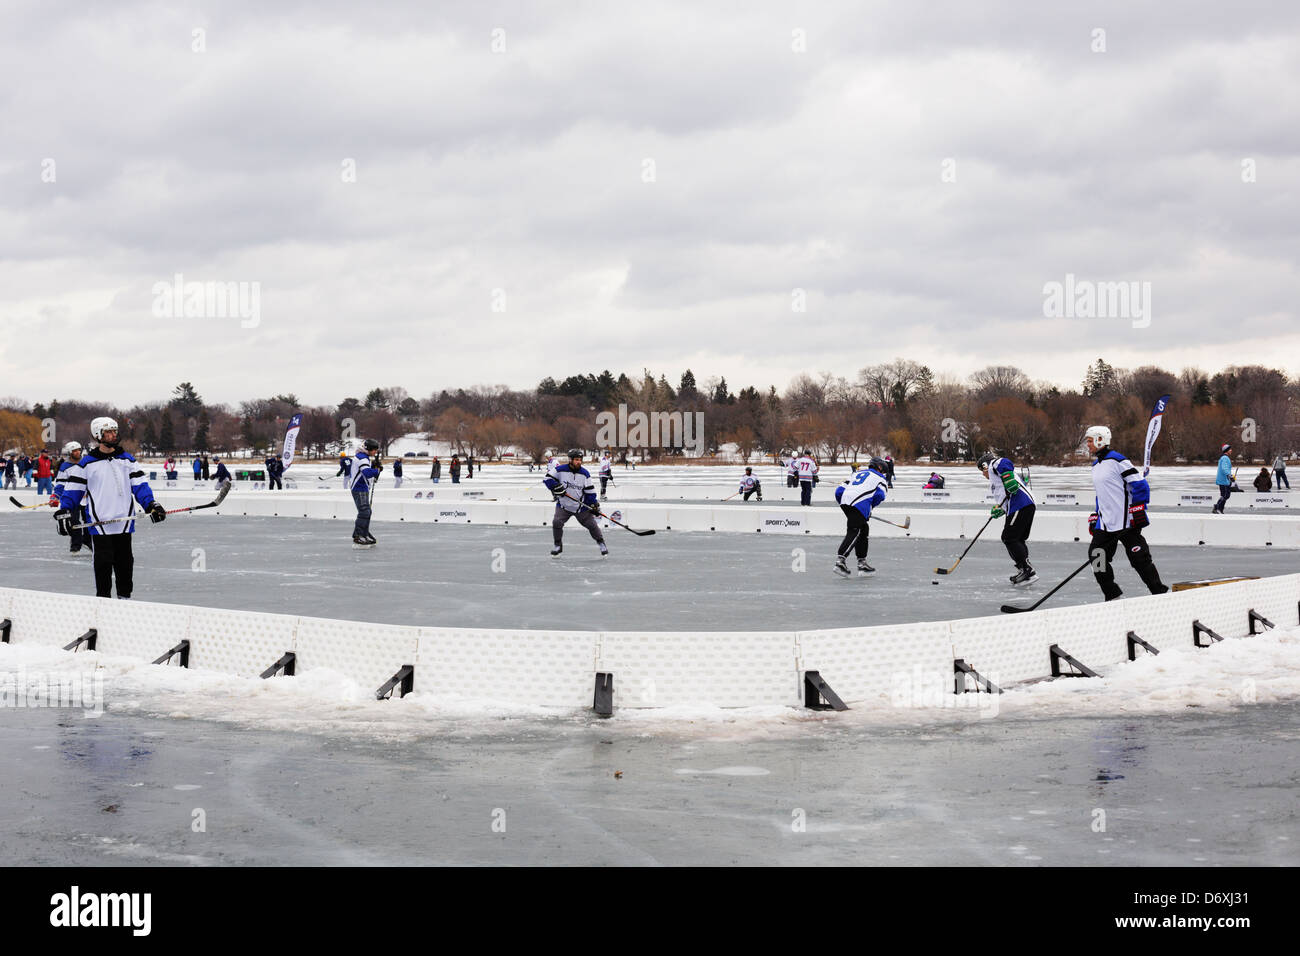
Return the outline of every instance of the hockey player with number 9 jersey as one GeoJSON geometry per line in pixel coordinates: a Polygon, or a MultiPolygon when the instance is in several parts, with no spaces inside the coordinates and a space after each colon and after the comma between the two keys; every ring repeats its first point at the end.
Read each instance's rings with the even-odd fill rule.
{"type": "Polygon", "coordinates": [[[856,553],[859,576],[875,572],[866,560],[869,546],[869,520],[873,508],[883,503],[886,497],[887,480],[885,476],[887,465],[881,458],[873,457],[866,468],[860,469],[835,489],[835,497],[845,515],[847,523],[846,533],[837,551],[837,561],[833,569],[836,574],[846,577],[852,575],[846,563],[850,550],[856,553]]]}

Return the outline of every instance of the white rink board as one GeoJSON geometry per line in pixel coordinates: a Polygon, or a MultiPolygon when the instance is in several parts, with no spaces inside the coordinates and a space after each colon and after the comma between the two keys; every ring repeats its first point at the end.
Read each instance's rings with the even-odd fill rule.
{"type": "MultiPolygon", "coordinates": [[[[844,517],[838,508],[824,504],[809,508],[786,505],[775,508],[737,502],[709,504],[673,504],[605,502],[605,509],[622,511],[624,523],[636,529],[751,533],[755,532],[841,536],[845,530],[844,517]],[[766,525],[779,519],[795,524],[766,525]]],[[[1145,535],[1153,545],[1195,545],[1300,549],[1300,514],[1243,510],[1221,516],[1195,512],[1155,512],[1145,535]]],[[[540,526],[549,525],[555,509],[550,501],[492,500],[446,496],[416,499],[403,491],[375,497],[374,520],[387,521],[540,526]]],[[[288,516],[352,522],[356,514],[351,499],[339,493],[301,492],[249,492],[229,496],[220,508],[196,513],[181,520],[203,519],[212,515],[288,516]]],[[[883,537],[906,536],[955,540],[973,535],[989,519],[988,511],[930,508],[892,500],[879,510],[879,517],[900,523],[910,515],[911,527],[905,531],[875,520],[871,534],[883,537]]],[[[1037,541],[1083,542],[1088,539],[1086,507],[1073,510],[1040,510],[1035,517],[1033,537],[1037,541]]],[[[210,501],[211,491],[171,490],[166,503],[171,508],[210,501]]]]}
{"type": "Polygon", "coordinates": [[[0,589],[0,612],[13,621],[12,642],[64,646],[93,626],[101,628],[99,652],[152,660],[184,638],[190,639],[192,666],[254,677],[291,650],[296,652],[298,673],[329,668],[357,682],[359,693],[370,694],[404,664],[414,664],[416,692],[445,700],[474,698],[522,706],[590,707],[597,671],[613,673],[615,707],[718,706],[722,707],[797,706],[802,700],[802,673],[816,669],[842,700],[873,706],[901,706],[898,697],[951,690],[954,658],[960,658],[1001,687],[1050,674],[1049,646],[1056,644],[1090,668],[1106,667],[1126,659],[1126,634],[1130,629],[1159,650],[1192,645],[1192,621],[1198,619],[1229,640],[1248,634],[1248,609],[1254,608],[1281,628],[1300,624],[1300,573],[1086,606],[968,619],[865,628],[770,632],[628,632],[485,630],[381,625],[255,612],[120,601],[15,589],[0,589]]]}

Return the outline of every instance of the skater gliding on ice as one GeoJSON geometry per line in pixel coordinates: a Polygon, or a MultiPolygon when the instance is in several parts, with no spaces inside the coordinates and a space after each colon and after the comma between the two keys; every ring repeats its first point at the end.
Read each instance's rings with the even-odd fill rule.
{"type": "Polygon", "coordinates": [[[596,518],[600,513],[600,507],[590,473],[582,465],[583,452],[577,449],[569,451],[567,463],[557,464],[543,481],[552,494],[556,504],[556,509],[552,524],[553,528],[554,547],[550,555],[557,558],[562,552],[563,525],[571,518],[575,518],[588,531],[599,546],[602,557],[608,555],[608,549],[596,518]]]}

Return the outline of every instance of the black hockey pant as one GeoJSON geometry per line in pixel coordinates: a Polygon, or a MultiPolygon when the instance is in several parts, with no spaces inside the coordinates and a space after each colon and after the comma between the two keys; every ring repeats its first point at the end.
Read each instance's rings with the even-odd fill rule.
{"type": "Polygon", "coordinates": [[[1090,544],[1089,555],[1093,563],[1095,577],[1107,601],[1113,600],[1121,596],[1123,592],[1115,583],[1113,564],[1118,544],[1123,544],[1129,562],[1152,594],[1165,593],[1169,588],[1162,583],[1153,561],[1148,544],[1138,529],[1130,528],[1120,532],[1094,531],[1090,544]]]}
{"type": "Polygon", "coordinates": [[[598,523],[592,513],[588,510],[584,509],[576,513],[557,507],[553,522],[553,534],[555,546],[561,545],[564,525],[570,518],[574,518],[589,531],[593,540],[600,544],[604,543],[603,535],[598,523]]]}
{"type": "Polygon", "coordinates": [[[811,501],[814,482],[810,479],[806,480],[800,479],[799,483],[801,491],[801,506],[811,506],[811,501]]]}
{"type": "Polygon", "coordinates": [[[128,533],[94,535],[93,562],[97,597],[108,598],[113,597],[113,584],[115,576],[118,597],[130,598],[133,588],[133,567],[132,534],[128,533]]]}
{"type": "Polygon", "coordinates": [[[841,509],[845,514],[847,521],[847,527],[846,532],[837,552],[841,558],[847,558],[850,551],[854,552],[859,562],[864,561],[867,557],[869,545],[869,525],[867,517],[857,508],[852,506],[840,505],[841,509]]]}
{"type": "Polygon", "coordinates": [[[751,495],[757,495],[758,500],[762,501],[762,496],[761,483],[756,483],[752,489],[746,490],[743,494],[742,501],[748,501],[751,495]]]}
{"type": "Polygon", "coordinates": [[[368,537],[372,510],[368,490],[357,490],[352,493],[357,511],[357,515],[353,531],[353,537],[368,537]]]}
{"type": "Polygon", "coordinates": [[[1028,552],[1027,541],[1029,537],[1035,512],[1035,505],[1031,504],[1007,515],[1001,538],[1016,567],[1022,569],[1028,566],[1028,552]]]}

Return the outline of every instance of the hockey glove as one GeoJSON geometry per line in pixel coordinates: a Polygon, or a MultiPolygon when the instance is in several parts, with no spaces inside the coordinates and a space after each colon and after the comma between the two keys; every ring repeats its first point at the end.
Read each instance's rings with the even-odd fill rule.
{"type": "Polygon", "coordinates": [[[601,514],[600,506],[598,502],[584,502],[584,506],[595,516],[599,517],[601,514]]]}
{"type": "Polygon", "coordinates": [[[1095,513],[1090,514],[1088,520],[1088,526],[1090,534],[1095,534],[1097,530],[1099,519],[1099,514],[1095,513]]]}
{"type": "Polygon", "coordinates": [[[990,510],[991,518],[999,518],[1007,514],[1001,506],[995,506],[990,510]]]}
{"type": "Polygon", "coordinates": [[[60,509],[54,515],[57,525],[58,534],[62,536],[68,536],[71,534],[73,521],[73,512],[69,509],[60,509]]]}
{"type": "Polygon", "coordinates": [[[159,502],[155,501],[145,509],[149,515],[152,522],[157,523],[164,521],[166,518],[166,511],[159,502]]]}
{"type": "Polygon", "coordinates": [[[1129,507],[1130,528],[1139,529],[1149,526],[1149,518],[1146,512],[1146,504],[1136,504],[1129,507]]]}
{"type": "Polygon", "coordinates": [[[50,507],[56,507],[59,505],[60,499],[58,495],[52,494],[47,502],[50,507]]]}

